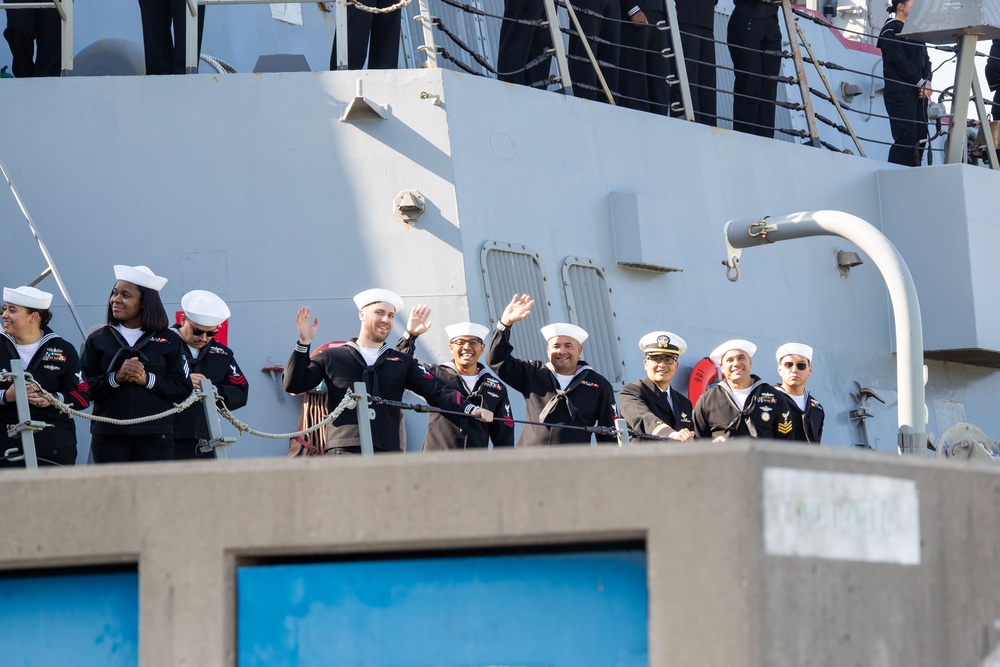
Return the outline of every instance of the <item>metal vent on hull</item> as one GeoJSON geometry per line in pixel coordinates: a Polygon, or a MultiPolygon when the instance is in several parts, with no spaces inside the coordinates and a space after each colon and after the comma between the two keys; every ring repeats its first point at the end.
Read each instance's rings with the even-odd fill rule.
{"type": "Polygon", "coordinates": [[[611,292],[608,286],[602,269],[594,265],[593,260],[569,256],[563,261],[562,272],[563,283],[571,321],[590,333],[584,351],[583,359],[609,380],[619,385],[623,384],[624,364],[621,353],[620,338],[617,331],[616,316],[610,301],[611,292]]]}
{"type": "Polygon", "coordinates": [[[538,255],[522,245],[489,241],[484,244],[481,253],[481,266],[484,279],[487,301],[492,327],[496,326],[506,306],[514,294],[529,294],[535,301],[530,318],[513,328],[511,339],[517,358],[547,360],[546,345],[538,329],[551,321],[549,303],[545,290],[545,279],[538,255]]]}

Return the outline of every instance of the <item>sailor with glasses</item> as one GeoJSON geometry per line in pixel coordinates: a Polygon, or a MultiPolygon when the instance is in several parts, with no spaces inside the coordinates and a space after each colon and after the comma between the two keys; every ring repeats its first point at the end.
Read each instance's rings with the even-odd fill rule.
{"type": "MultiPolygon", "coordinates": [[[[514,447],[514,426],[507,389],[479,360],[485,348],[484,342],[490,330],[481,324],[462,322],[444,327],[449,341],[448,348],[452,359],[442,364],[422,364],[426,370],[460,394],[471,403],[494,413],[494,421],[487,423],[454,414],[430,413],[427,429],[422,451],[501,447],[514,447]]],[[[408,321],[405,334],[395,346],[398,351],[415,357],[416,338],[430,328],[430,308],[422,304],[412,308],[408,321]]]]}
{"type": "MultiPolygon", "coordinates": [[[[183,295],[181,302],[181,323],[173,326],[185,344],[183,350],[188,360],[191,380],[195,390],[200,390],[200,381],[207,379],[212,383],[222,401],[229,410],[235,410],[246,405],[248,397],[248,382],[238,365],[230,348],[215,339],[219,332],[219,328],[230,316],[230,310],[224,301],[212,292],[203,290],[193,290],[183,295]]],[[[203,408],[199,403],[176,415],[174,419],[174,459],[215,458],[215,451],[202,452],[199,448],[199,440],[209,438],[209,430],[203,408]]]]}
{"type": "Polygon", "coordinates": [[[708,356],[721,368],[723,380],[709,388],[699,399],[694,410],[695,431],[699,438],[710,438],[714,442],[723,442],[736,437],[745,437],[769,439],[791,439],[793,429],[791,414],[792,408],[784,394],[751,373],[752,358],[758,347],[753,342],[735,338],[720,345],[708,356]]]}
{"type": "Polygon", "coordinates": [[[694,438],[693,411],[691,402],[669,385],[679,365],[679,358],[688,348],[683,338],[669,331],[654,331],[643,336],[639,342],[639,348],[646,354],[643,364],[647,377],[623,387],[620,393],[620,412],[630,428],[642,433],[683,441],[694,438]]]}
{"type": "Polygon", "coordinates": [[[792,409],[792,440],[817,444],[821,442],[825,414],[823,408],[806,389],[806,383],[812,372],[811,359],[814,351],[810,346],[799,343],[786,343],[777,349],[778,372],[783,382],[775,388],[786,394],[792,409]]]}

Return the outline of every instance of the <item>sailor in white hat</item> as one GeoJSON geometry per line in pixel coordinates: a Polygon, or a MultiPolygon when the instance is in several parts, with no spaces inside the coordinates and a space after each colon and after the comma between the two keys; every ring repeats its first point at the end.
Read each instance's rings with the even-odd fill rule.
{"type": "MultiPolygon", "coordinates": [[[[108,302],[106,325],[88,336],[81,356],[83,369],[93,395],[94,415],[119,420],[128,420],[163,413],[188,397],[193,392],[182,341],[169,328],[170,323],[159,294],[167,281],[145,266],[115,265],[114,270],[116,280],[108,302]]],[[[174,459],[173,418],[163,418],[126,426],[108,422],[91,421],[91,450],[95,463],[166,460],[174,459]]]]}
{"type": "MultiPolygon", "coordinates": [[[[209,380],[229,410],[235,410],[246,405],[248,397],[248,382],[235,359],[233,351],[218,340],[220,328],[229,318],[231,314],[229,307],[219,296],[207,290],[192,290],[181,297],[181,323],[173,326],[184,342],[190,370],[190,377],[195,390],[201,390],[201,380],[209,380]]],[[[203,410],[196,409],[183,411],[174,418],[174,459],[216,458],[214,449],[204,453],[199,447],[199,441],[211,437],[203,410]]]]}
{"type": "MultiPolygon", "coordinates": [[[[486,326],[470,322],[460,322],[444,327],[452,360],[440,365],[423,363],[423,367],[440,380],[460,393],[470,402],[494,413],[494,420],[488,424],[452,415],[431,412],[428,421],[427,431],[422,447],[424,451],[436,450],[501,447],[514,445],[514,428],[507,389],[479,360],[483,352],[486,338],[490,331],[486,326]]],[[[416,338],[430,328],[430,308],[421,303],[410,312],[405,333],[396,346],[397,350],[415,356],[416,338]]]]}
{"type": "Polygon", "coordinates": [[[679,366],[679,358],[688,348],[683,338],[669,331],[655,331],[642,336],[638,346],[645,356],[643,364],[647,377],[623,387],[620,393],[620,411],[630,427],[639,432],[684,441],[693,438],[692,406],[689,400],[669,385],[679,366]]]}
{"type": "Polygon", "coordinates": [[[771,439],[787,439],[791,437],[790,411],[784,395],[756,376],[751,374],[752,358],[758,348],[754,343],[743,339],[735,339],[724,342],[714,349],[709,356],[721,369],[723,380],[709,388],[699,399],[694,410],[694,423],[697,436],[719,442],[736,437],[747,437],[771,439]]]}
{"type": "Polygon", "coordinates": [[[786,394],[789,401],[793,405],[792,418],[793,430],[791,439],[817,444],[821,441],[825,416],[822,406],[806,389],[806,383],[812,372],[813,348],[801,343],[786,343],[778,348],[775,355],[778,363],[777,369],[782,381],[776,388],[786,394]]]}
{"type": "MultiPolygon", "coordinates": [[[[592,436],[586,429],[595,426],[612,428],[617,415],[612,384],[581,359],[583,342],[588,338],[587,332],[579,326],[567,323],[553,323],[540,328],[545,339],[548,362],[522,360],[513,356],[513,347],[510,340],[513,325],[529,316],[535,300],[526,295],[515,295],[503,312],[487,352],[486,362],[504,382],[521,393],[526,401],[527,421],[545,424],[526,424],[517,442],[518,447],[557,444],[589,444],[592,436]]],[[[602,434],[596,436],[598,441],[615,442],[615,436],[602,434]]]]}
{"type": "MultiPolygon", "coordinates": [[[[50,328],[52,294],[29,286],[12,288],[4,287],[2,313],[3,331],[0,335],[0,372],[12,371],[12,360],[19,359],[22,367],[44,390],[75,409],[82,410],[89,406],[89,391],[75,346],[56,335],[50,328]]],[[[50,427],[33,434],[38,465],[74,465],[76,460],[76,429],[72,418],[59,410],[37,390],[33,383],[26,387],[31,420],[46,422],[50,427]]],[[[4,427],[0,432],[0,467],[26,467],[20,436],[10,437],[4,427]]],[[[14,424],[21,420],[17,410],[13,378],[0,380],[0,424],[14,424]]]]}
{"type": "MultiPolygon", "coordinates": [[[[342,346],[325,349],[310,357],[309,348],[319,326],[319,318],[312,318],[309,307],[299,308],[296,318],[299,339],[287,363],[282,377],[285,390],[296,395],[311,390],[322,382],[326,382],[329,410],[334,410],[355,382],[365,382],[369,394],[399,403],[407,389],[424,398],[428,404],[444,410],[463,412],[484,422],[492,422],[493,414],[468,402],[461,394],[434,377],[411,356],[388,347],[385,342],[391,332],[397,312],[404,304],[398,294],[376,287],[359,293],[353,298],[361,324],[359,335],[342,346]]],[[[377,416],[371,423],[375,452],[401,451],[400,408],[375,403],[372,408],[377,416]]],[[[348,410],[327,427],[326,450],[336,454],[361,453],[361,446],[356,410],[348,410]]]]}

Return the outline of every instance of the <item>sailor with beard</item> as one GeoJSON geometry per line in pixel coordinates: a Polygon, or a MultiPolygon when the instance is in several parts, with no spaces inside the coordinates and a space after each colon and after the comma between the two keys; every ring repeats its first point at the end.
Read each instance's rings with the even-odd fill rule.
{"type": "MultiPolygon", "coordinates": [[[[309,347],[319,327],[319,318],[312,319],[309,307],[300,308],[296,317],[299,340],[283,371],[284,388],[290,393],[301,393],[314,388],[324,380],[328,389],[328,405],[331,412],[356,382],[364,382],[370,395],[399,402],[406,388],[421,396],[431,405],[440,409],[465,413],[484,422],[492,421],[492,413],[469,403],[462,395],[433,376],[412,357],[387,347],[385,342],[391,332],[397,310],[403,305],[400,297],[387,289],[369,289],[354,296],[361,323],[359,335],[343,346],[325,349],[310,359],[309,347]]],[[[345,410],[326,430],[327,451],[335,454],[362,453],[356,410],[345,410]]],[[[400,408],[374,404],[375,419],[371,423],[375,452],[400,452],[400,408]]]]}
{"type": "Polygon", "coordinates": [[[752,359],[757,347],[753,342],[739,339],[724,342],[708,355],[721,368],[723,380],[706,391],[699,399],[694,409],[694,424],[698,438],[710,438],[715,442],[723,442],[734,437],[745,437],[771,439],[789,439],[792,435],[791,409],[784,394],[751,373],[752,359]]]}
{"type": "MultiPolygon", "coordinates": [[[[590,444],[592,434],[578,427],[599,426],[613,428],[617,414],[611,383],[580,359],[583,343],[589,335],[582,328],[568,323],[557,323],[542,327],[541,331],[547,342],[548,363],[522,360],[514,357],[510,337],[513,324],[529,316],[534,300],[527,294],[515,295],[504,311],[493,335],[486,359],[487,363],[503,381],[523,395],[526,401],[527,421],[545,424],[526,424],[516,443],[517,447],[559,444],[590,444]]],[[[596,435],[598,441],[615,442],[615,436],[596,435]]]]}
{"type": "Polygon", "coordinates": [[[776,350],[776,358],[778,362],[778,371],[783,382],[775,388],[786,394],[788,402],[792,407],[792,420],[793,426],[792,439],[817,444],[821,441],[825,416],[823,408],[806,389],[806,383],[812,372],[811,359],[813,355],[812,347],[799,343],[786,343],[776,350]]]}
{"type": "MultiPolygon", "coordinates": [[[[484,448],[495,447],[512,447],[514,443],[514,426],[506,387],[479,361],[484,349],[484,341],[489,332],[487,327],[469,321],[445,326],[452,360],[440,365],[423,364],[430,373],[460,393],[471,403],[491,411],[495,417],[494,421],[485,423],[465,417],[435,413],[430,414],[423,446],[423,451],[453,449],[484,448]]],[[[407,323],[406,332],[397,344],[395,349],[410,355],[414,354],[416,338],[430,328],[430,308],[422,304],[413,308],[407,323]]]]}

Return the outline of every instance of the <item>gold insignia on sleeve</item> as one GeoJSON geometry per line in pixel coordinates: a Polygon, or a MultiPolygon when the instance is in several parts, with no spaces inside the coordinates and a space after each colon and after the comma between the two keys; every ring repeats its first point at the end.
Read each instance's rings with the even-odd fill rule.
{"type": "Polygon", "coordinates": [[[792,430],[793,426],[791,420],[787,420],[778,424],[777,429],[778,433],[782,435],[788,435],[792,430]]]}

